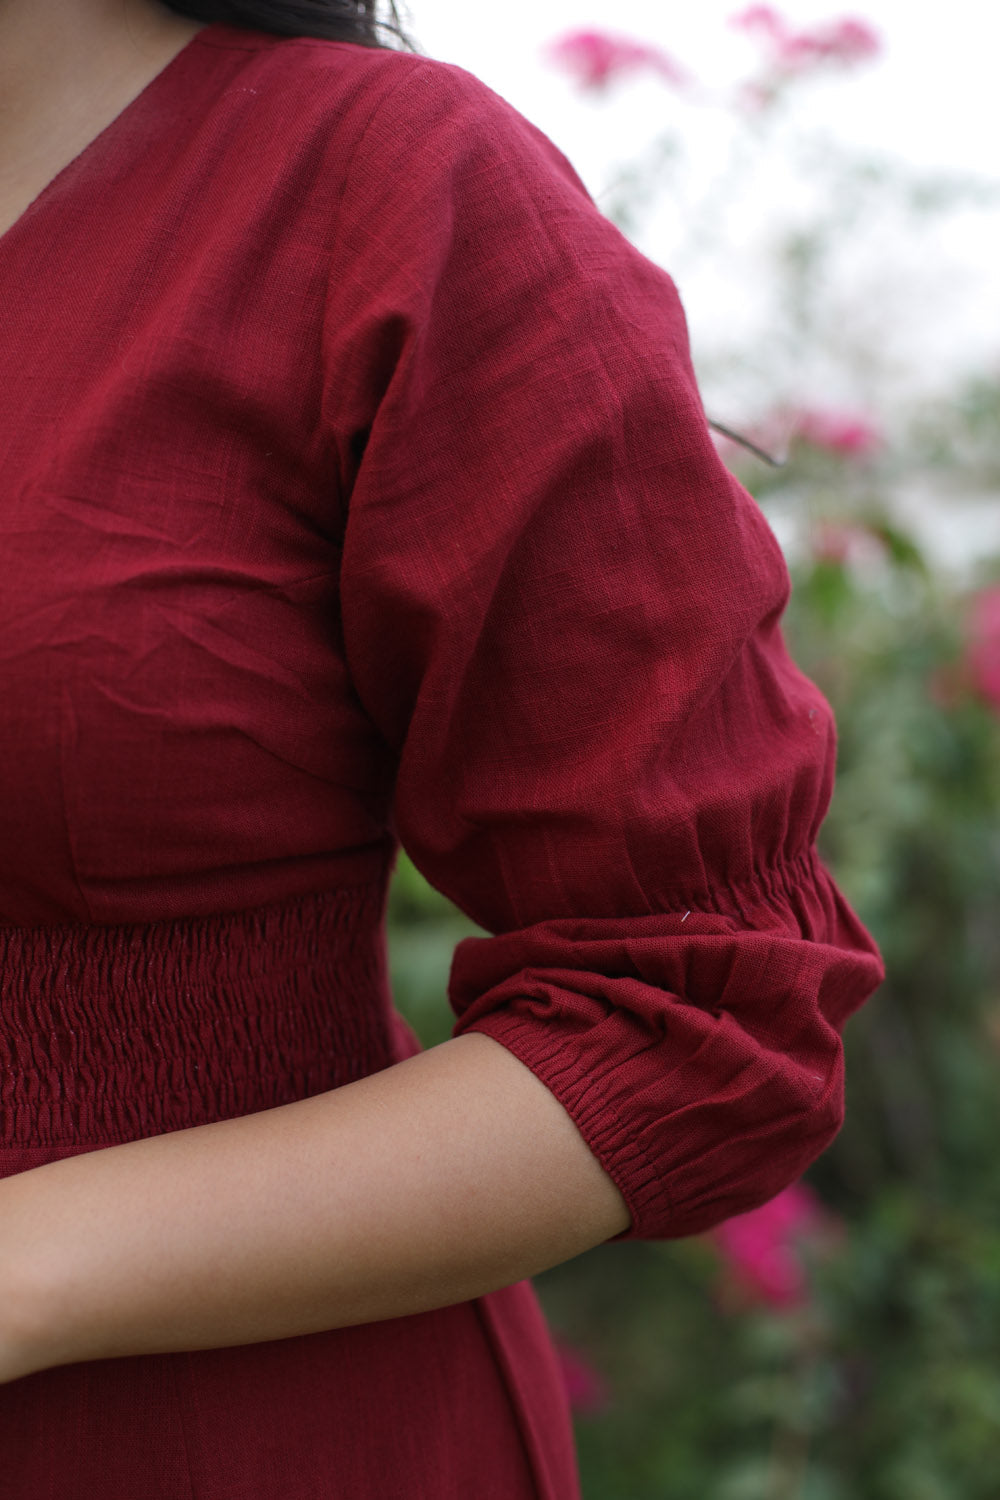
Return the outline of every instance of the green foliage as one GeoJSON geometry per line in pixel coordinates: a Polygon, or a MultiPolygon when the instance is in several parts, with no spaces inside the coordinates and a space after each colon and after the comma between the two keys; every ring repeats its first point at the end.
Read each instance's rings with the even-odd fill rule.
{"type": "Polygon", "coordinates": [[[442,895],[428,885],[404,852],[400,854],[390,892],[388,919],[390,974],[395,1003],[426,1047],[436,1045],[449,1038],[454,1018],[446,1001],[447,981],[453,949],[462,938],[480,933],[478,929],[442,895]]]}

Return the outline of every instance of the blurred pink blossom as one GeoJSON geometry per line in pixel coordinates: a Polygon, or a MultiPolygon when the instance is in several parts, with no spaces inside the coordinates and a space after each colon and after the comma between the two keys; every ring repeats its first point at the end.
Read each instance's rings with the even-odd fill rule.
{"type": "Polygon", "coordinates": [[[808,1276],[799,1249],[802,1241],[829,1238],[837,1223],[805,1183],[795,1183],[762,1207],[724,1222],[711,1232],[709,1237],[722,1257],[729,1286],[745,1299],[782,1311],[792,1310],[805,1304],[809,1294],[808,1276]]]}
{"type": "Polygon", "coordinates": [[[598,30],[581,30],[568,33],[555,41],[546,50],[550,59],[573,75],[584,88],[596,91],[605,90],[625,74],[643,70],[652,71],[676,88],[689,82],[687,73],[671,56],[661,49],[626,37],[618,37],[598,30]]]}
{"type": "Polygon", "coordinates": [[[837,18],[808,29],[794,30],[782,14],[769,5],[752,5],[728,18],[731,25],[761,38],[770,54],[769,61],[785,74],[798,73],[816,65],[827,63],[851,66],[879,55],[882,50],[882,41],[875,29],[862,19],[848,16],[837,18]]]}
{"type": "Polygon", "coordinates": [[[879,35],[866,22],[853,18],[843,18],[813,30],[791,35],[781,48],[781,60],[795,68],[815,61],[830,61],[850,66],[879,55],[883,47],[879,35]]]}
{"type": "Polygon", "coordinates": [[[974,691],[993,709],[1000,713],[1000,585],[994,585],[980,591],[972,598],[965,653],[965,666],[974,691]]]}
{"type": "Polygon", "coordinates": [[[729,17],[728,22],[733,27],[751,32],[755,31],[780,43],[788,36],[789,30],[787,21],[775,8],[764,4],[755,4],[729,17]]]}
{"type": "Polygon", "coordinates": [[[561,1340],[555,1339],[555,1347],[571,1410],[582,1415],[595,1415],[609,1406],[610,1394],[604,1379],[592,1365],[580,1352],[561,1340]]]}
{"type": "Polygon", "coordinates": [[[814,561],[849,567],[880,561],[885,558],[888,550],[885,536],[880,531],[878,525],[864,520],[855,520],[819,518],[811,529],[809,541],[811,554],[814,561]]]}
{"type": "Polygon", "coordinates": [[[845,457],[860,458],[868,456],[879,448],[883,440],[881,431],[870,419],[859,414],[819,408],[801,410],[796,414],[795,431],[797,436],[814,447],[845,457]]]}
{"type": "Polygon", "coordinates": [[[854,547],[856,528],[849,524],[823,520],[817,526],[812,543],[812,554],[815,560],[840,565],[847,562],[854,547]]]}

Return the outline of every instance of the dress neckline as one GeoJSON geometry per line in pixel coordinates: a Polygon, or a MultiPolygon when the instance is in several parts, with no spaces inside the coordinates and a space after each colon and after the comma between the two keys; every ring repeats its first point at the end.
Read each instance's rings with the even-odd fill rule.
{"type": "Polygon", "coordinates": [[[211,44],[232,33],[232,29],[221,23],[209,23],[194,34],[114,117],[104,126],[67,162],[51,177],[0,235],[0,250],[17,237],[25,225],[30,223],[49,198],[55,195],[65,180],[72,175],[134,119],[155,103],[161,91],[173,83],[178,74],[182,73],[194,50],[207,41],[211,44]]]}

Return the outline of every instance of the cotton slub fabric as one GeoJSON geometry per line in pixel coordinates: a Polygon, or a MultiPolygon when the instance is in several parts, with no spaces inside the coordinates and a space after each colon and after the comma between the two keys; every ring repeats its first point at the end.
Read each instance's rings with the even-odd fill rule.
{"type": "MultiPolygon", "coordinates": [[[[482,1030],[513,1051],[560,1099],[628,1202],[637,1239],[693,1234],[762,1202],[798,1176],[835,1134],[842,1116],[842,1026],[880,981],[880,957],[814,851],[835,768],[829,706],[789,660],[779,631],[788,573],[763,515],[715,456],[696,388],[673,283],[600,216],[565,158],[522,117],[462,69],[406,55],[208,26],[0,239],[0,472],[4,565],[0,579],[0,1082],[2,1171],[282,1103],[387,1067],[417,1047],[391,1006],[384,957],[384,892],[397,845],[489,934],[458,946],[449,989],[458,1031],[482,1030]]],[[[570,1427],[555,1358],[529,1285],[437,1313],[250,1348],[48,1371],[0,1390],[0,1496],[294,1500],[366,1495],[414,1500],[572,1500],[577,1491],[570,1427]]]]}

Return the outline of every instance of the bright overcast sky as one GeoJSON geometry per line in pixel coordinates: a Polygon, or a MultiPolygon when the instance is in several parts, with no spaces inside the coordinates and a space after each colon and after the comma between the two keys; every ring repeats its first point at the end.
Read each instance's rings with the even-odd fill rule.
{"type": "MultiPolygon", "coordinates": [[[[788,0],[776,7],[797,25],[851,13],[879,29],[887,46],[884,62],[826,87],[831,114],[839,112],[843,126],[869,142],[894,148],[918,160],[999,173],[1000,110],[997,106],[997,69],[1000,52],[1000,7],[995,0],[951,0],[944,6],[917,3],[913,0],[863,0],[856,6],[809,0],[788,0]]],[[[566,88],[541,61],[539,51],[546,40],[568,29],[597,28],[631,35],[663,45],[705,79],[729,77],[748,56],[746,45],[726,24],[726,17],[744,7],[741,0],[701,0],[681,6],[665,0],[634,0],[615,6],[599,0],[541,0],[521,5],[488,0],[408,0],[413,32],[425,52],[469,68],[565,145],[572,145],[575,113],[566,88]]]]}
{"type": "MultiPolygon", "coordinates": [[[[749,40],[725,23],[747,0],[692,0],[681,7],[666,0],[636,0],[614,5],[605,0],[536,0],[528,5],[486,0],[405,0],[414,36],[426,54],[468,67],[548,133],[568,155],[596,197],[632,151],[633,142],[657,136],[662,122],[704,135],[712,124],[655,82],[626,84],[606,97],[588,96],[543,59],[543,45],[568,30],[595,28],[653,43],[669,51],[705,84],[721,88],[749,73],[758,54],[749,40]]],[[[914,0],[858,0],[857,5],[818,0],[780,0],[776,7],[797,27],[849,14],[868,21],[882,36],[885,51],[880,60],[803,85],[797,107],[804,122],[874,151],[898,156],[919,167],[954,169],[1000,182],[1000,114],[997,79],[1000,50],[1000,4],[995,0],[952,0],[944,7],[914,0]]],[[[937,348],[996,366],[1000,355],[1000,205],[965,216],[945,246],[959,268],[951,283],[965,288],[965,305],[943,310],[937,348]]],[[[671,244],[657,238],[654,226],[638,240],[646,253],[673,269],[671,244]]],[[[688,311],[699,319],[698,290],[692,287],[688,311]]]]}
{"type": "MultiPolygon", "coordinates": [[[[424,53],[468,68],[543,129],[570,158],[597,200],[620,166],[667,127],[681,133],[711,160],[711,111],[696,111],[654,81],[629,83],[602,98],[583,93],[542,58],[544,44],[570,30],[599,29],[654,44],[670,52],[712,91],[749,75],[757,55],[748,39],[725,22],[749,0],[691,0],[680,6],[665,0],[533,0],[528,5],[490,0],[406,0],[412,32],[424,53]]],[[[871,153],[900,158],[914,168],[973,174],[1000,185],[1000,114],[997,79],[1000,56],[999,0],[950,0],[943,6],[912,0],[776,0],[776,6],[796,28],[849,15],[868,21],[880,34],[885,48],[877,62],[803,85],[795,120],[871,153]]],[[[889,324],[902,352],[902,368],[947,393],[951,371],[1000,370],[1000,204],[963,215],[935,235],[898,232],[895,241],[870,234],[862,248],[859,281],[871,274],[873,287],[856,307],[873,308],[875,320],[895,304],[889,324]]],[[[675,265],[675,250],[663,214],[637,233],[640,248],[678,275],[691,326],[696,362],[724,321],[753,301],[726,265],[713,285],[675,265]]],[[[992,502],[966,516],[966,540],[955,553],[1000,547],[1000,506],[992,502]]],[[[927,534],[943,545],[938,496],[908,496],[927,534]]],[[[957,513],[952,505],[945,531],[958,548],[957,513]]],[[[759,209],[762,220],[775,213],[764,189],[759,209]]]]}

